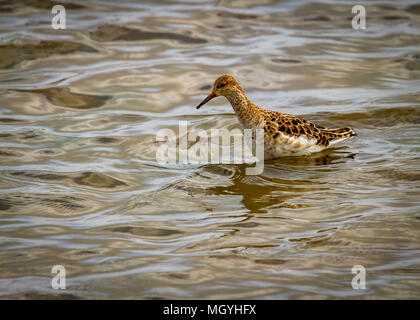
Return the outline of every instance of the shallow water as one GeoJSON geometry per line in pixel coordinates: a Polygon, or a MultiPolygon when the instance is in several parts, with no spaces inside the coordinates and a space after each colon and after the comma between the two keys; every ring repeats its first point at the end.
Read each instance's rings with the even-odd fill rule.
{"type": "Polygon", "coordinates": [[[367,30],[351,29],[351,1],[258,1],[258,5],[250,1],[73,1],[67,7],[67,30],[51,29],[51,6],[46,0],[0,2],[0,298],[132,298],[229,299],[420,298],[419,192],[420,64],[420,6],[413,1],[364,2],[367,12],[367,30]],[[225,72],[236,76],[251,100],[266,108],[294,114],[328,127],[353,126],[359,135],[341,146],[313,156],[266,161],[262,175],[245,175],[246,164],[162,165],[156,162],[156,132],[164,128],[177,129],[180,120],[187,120],[190,129],[239,128],[231,107],[224,98],[215,99],[199,110],[194,108],[208,93],[215,78],[225,72]],[[51,289],[52,266],[64,265],[67,273],[67,290],[51,289]],[[354,290],[351,286],[353,265],[366,267],[366,290],[354,290]]]}

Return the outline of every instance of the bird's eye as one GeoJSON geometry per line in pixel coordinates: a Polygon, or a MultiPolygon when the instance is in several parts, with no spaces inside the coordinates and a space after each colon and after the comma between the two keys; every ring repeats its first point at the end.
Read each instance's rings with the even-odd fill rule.
{"type": "Polygon", "coordinates": [[[219,84],[217,87],[217,88],[221,88],[225,86],[227,84],[225,83],[221,83],[223,84],[219,84]]]}

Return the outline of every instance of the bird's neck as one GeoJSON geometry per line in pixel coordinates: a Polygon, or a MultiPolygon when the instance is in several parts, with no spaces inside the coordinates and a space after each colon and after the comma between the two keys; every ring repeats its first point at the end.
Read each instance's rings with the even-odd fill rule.
{"type": "Polygon", "coordinates": [[[242,90],[237,90],[226,97],[231,104],[242,127],[247,129],[251,129],[260,127],[263,122],[262,116],[262,109],[250,101],[246,96],[242,90]]]}

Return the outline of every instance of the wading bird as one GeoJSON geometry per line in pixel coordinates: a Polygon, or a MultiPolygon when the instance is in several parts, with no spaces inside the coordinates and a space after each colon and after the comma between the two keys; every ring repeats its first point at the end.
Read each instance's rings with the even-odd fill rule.
{"type": "Polygon", "coordinates": [[[197,107],[197,109],[212,99],[218,96],[225,96],[231,104],[243,129],[264,129],[264,159],[272,159],[287,156],[294,156],[307,155],[312,153],[321,151],[353,136],[356,135],[352,128],[348,127],[332,129],[319,126],[300,118],[291,115],[264,109],[256,105],[247,98],[244,91],[234,77],[230,75],[221,75],[215,82],[211,92],[197,107]]]}

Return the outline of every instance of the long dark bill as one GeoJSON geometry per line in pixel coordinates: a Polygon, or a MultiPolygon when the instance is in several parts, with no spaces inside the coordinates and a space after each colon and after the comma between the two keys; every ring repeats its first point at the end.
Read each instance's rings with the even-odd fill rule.
{"type": "Polygon", "coordinates": [[[212,92],[195,108],[198,109],[203,105],[209,101],[217,96],[218,95],[214,94],[214,92],[212,92]]]}

